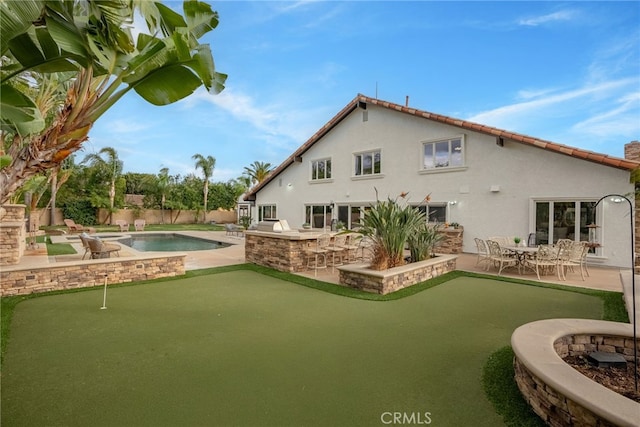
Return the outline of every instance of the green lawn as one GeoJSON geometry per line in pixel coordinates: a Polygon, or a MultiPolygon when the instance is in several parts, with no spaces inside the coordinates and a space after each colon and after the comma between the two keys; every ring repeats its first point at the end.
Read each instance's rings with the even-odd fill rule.
{"type": "Polygon", "coordinates": [[[400,412],[423,416],[428,412],[433,426],[494,426],[504,424],[483,389],[483,370],[491,355],[508,345],[514,328],[536,319],[561,317],[603,318],[603,300],[598,296],[463,275],[405,298],[387,301],[373,301],[341,296],[309,287],[318,282],[305,282],[305,287],[281,279],[282,274],[265,275],[253,270],[240,269],[212,274],[197,273],[188,278],[109,288],[107,309],[102,311],[102,289],[27,299],[15,307],[2,370],[2,426],[25,425],[151,425],[343,426],[380,425],[384,412],[400,412]]]}

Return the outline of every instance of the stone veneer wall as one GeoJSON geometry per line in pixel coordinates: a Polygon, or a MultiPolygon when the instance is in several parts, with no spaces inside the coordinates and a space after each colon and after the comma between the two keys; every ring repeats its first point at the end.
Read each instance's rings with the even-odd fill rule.
{"type": "MultiPolygon", "coordinates": [[[[568,398],[547,384],[531,372],[516,357],[514,360],[515,380],[521,392],[536,414],[550,426],[577,426],[575,425],[605,427],[618,425],[604,419],[585,407],[568,398]]],[[[616,336],[579,334],[562,337],[554,342],[554,349],[560,357],[585,355],[594,351],[622,354],[629,363],[633,361],[633,338],[616,336]]],[[[639,339],[636,344],[640,345],[639,339]]]]}
{"type": "Polygon", "coordinates": [[[366,265],[346,266],[338,267],[340,283],[359,290],[381,294],[388,294],[399,290],[436,277],[456,269],[456,264],[457,256],[453,255],[441,255],[436,258],[389,269],[381,271],[368,269],[366,265]]]}
{"type": "Polygon", "coordinates": [[[458,254],[462,253],[463,239],[463,229],[464,228],[460,227],[456,229],[452,228],[445,228],[440,230],[444,237],[437,247],[437,252],[445,254],[458,254]]]}
{"type": "Polygon", "coordinates": [[[25,205],[4,205],[0,207],[0,265],[8,265],[17,264],[24,253],[26,244],[25,205]]]}
{"type": "Polygon", "coordinates": [[[285,272],[300,272],[306,270],[304,251],[311,240],[305,240],[282,238],[278,235],[268,236],[254,234],[248,231],[245,235],[245,261],[285,272]]]}
{"type": "Polygon", "coordinates": [[[0,271],[0,296],[23,295],[58,290],[81,288],[103,285],[106,275],[108,284],[125,283],[129,282],[176,276],[185,274],[185,255],[174,255],[170,256],[150,256],[131,258],[115,258],[90,260],[79,263],[72,263],[63,262],[35,268],[19,269],[6,268],[0,271]]]}
{"type": "MultiPolygon", "coordinates": [[[[635,253],[640,255],[640,200],[636,196],[635,205],[635,232],[634,230],[635,238],[635,253]]],[[[624,146],[624,153],[625,159],[640,161],[640,141],[632,141],[624,146]]],[[[636,256],[635,261],[636,269],[636,273],[640,273],[638,270],[638,266],[640,266],[640,257],[636,256]]],[[[638,188],[638,184],[636,184],[636,189],[638,188]]]]}

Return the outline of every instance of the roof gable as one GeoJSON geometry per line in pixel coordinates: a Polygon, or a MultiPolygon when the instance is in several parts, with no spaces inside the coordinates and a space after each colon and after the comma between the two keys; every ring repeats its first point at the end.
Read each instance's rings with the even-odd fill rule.
{"type": "Polygon", "coordinates": [[[410,115],[458,127],[463,129],[495,136],[499,140],[508,140],[532,146],[572,157],[601,164],[612,167],[630,171],[640,167],[640,162],[616,157],[564,145],[514,132],[509,131],[464,120],[441,115],[418,109],[373,98],[359,94],[284,161],[263,181],[250,190],[244,200],[253,200],[257,192],[293,163],[301,160],[301,156],[357,108],[366,108],[367,104],[371,104],[410,115]]]}

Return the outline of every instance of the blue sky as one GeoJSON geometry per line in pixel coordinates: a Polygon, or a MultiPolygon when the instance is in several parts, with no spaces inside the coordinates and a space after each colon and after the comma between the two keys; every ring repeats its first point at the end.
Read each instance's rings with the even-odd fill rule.
{"type": "MultiPolygon", "coordinates": [[[[185,100],[166,107],[151,106],[131,92],[95,123],[79,159],[106,146],[114,147],[129,172],[157,173],[166,166],[171,174],[194,173],[193,154],[211,155],[217,160],[212,181],[226,181],[241,175],[244,167],[258,160],[277,166],[359,93],[404,105],[406,96],[415,108],[489,125],[580,148],[622,157],[624,143],[640,139],[640,2],[441,2],[329,1],[267,2],[224,1],[211,3],[220,16],[220,25],[202,40],[210,44],[218,71],[229,75],[224,92],[214,96],[201,89],[185,100]]],[[[172,7],[181,7],[181,2],[164,2],[172,7]]]]}

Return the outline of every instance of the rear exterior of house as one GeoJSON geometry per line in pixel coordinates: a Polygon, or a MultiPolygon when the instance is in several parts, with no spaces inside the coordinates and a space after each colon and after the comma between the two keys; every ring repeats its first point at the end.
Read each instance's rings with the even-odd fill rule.
{"type": "Polygon", "coordinates": [[[343,222],[348,228],[359,222],[364,212],[377,199],[396,198],[402,193],[409,193],[402,201],[426,209],[424,201],[429,194],[428,208],[431,222],[458,223],[464,227],[463,251],[475,252],[474,237],[487,238],[494,236],[521,236],[525,242],[529,233],[535,233],[538,243],[556,242],[560,238],[597,241],[601,246],[592,249],[589,262],[611,266],[630,266],[631,254],[629,205],[624,201],[615,203],[608,198],[594,206],[602,196],[609,194],[633,194],[630,173],[639,163],[582,150],[358,95],[358,96],[277,168],[270,177],[247,194],[245,199],[254,201],[253,220],[286,219],[294,230],[309,222],[315,228],[331,226],[333,220],[343,222]]]}

